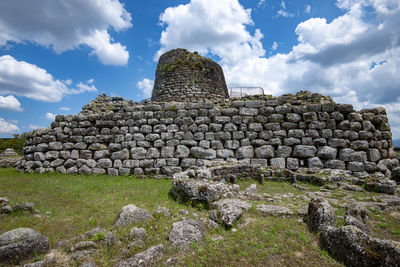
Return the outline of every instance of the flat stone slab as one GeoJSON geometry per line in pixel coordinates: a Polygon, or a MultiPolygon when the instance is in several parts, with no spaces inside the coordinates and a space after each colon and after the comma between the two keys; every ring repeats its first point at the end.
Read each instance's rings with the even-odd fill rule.
{"type": "Polygon", "coordinates": [[[279,216],[292,215],[293,213],[293,211],[288,208],[283,206],[271,205],[260,204],[256,206],[256,210],[261,213],[263,214],[267,214],[273,216],[279,216]]]}

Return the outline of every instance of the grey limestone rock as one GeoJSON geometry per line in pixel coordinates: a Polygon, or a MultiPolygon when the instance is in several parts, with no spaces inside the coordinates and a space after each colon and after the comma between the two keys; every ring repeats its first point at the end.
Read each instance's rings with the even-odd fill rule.
{"type": "Polygon", "coordinates": [[[141,227],[142,228],[135,228],[137,227],[130,229],[129,237],[133,239],[140,239],[142,240],[146,238],[147,237],[147,233],[145,229],[141,227]]]}
{"type": "Polygon", "coordinates": [[[351,225],[340,227],[341,228],[329,227],[324,228],[321,233],[319,238],[321,247],[329,252],[334,257],[348,266],[398,266],[400,259],[400,243],[398,242],[387,240],[381,240],[370,236],[355,226],[351,225]]]}
{"type": "Polygon", "coordinates": [[[327,146],[322,146],[324,147],[320,147],[318,150],[317,156],[322,159],[335,159],[337,154],[337,150],[338,149],[327,146]]]}
{"type": "Polygon", "coordinates": [[[151,214],[147,211],[139,208],[132,204],[129,205],[125,206],[120,210],[120,211],[114,223],[114,225],[119,226],[134,225],[138,223],[139,222],[144,222],[153,218],[151,214]]]}
{"type": "Polygon", "coordinates": [[[285,158],[274,158],[270,159],[270,166],[273,168],[277,168],[281,169],[285,168],[286,164],[286,162],[285,158]]]}
{"type": "Polygon", "coordinates": [[[199,220],[188,219],[183,221],[173,223],[172,229],[168,237],[173,247],[177,247],[181,249],[185,249],[188,248],[191,242],[200,242],[205,235],[205,228],[203,223],[199,220]]]}
{"type": "Polygon", "coordinates": [[[159,245],[151,247],[145,251],[137,254],[132,257],[125,260],[121,260],[114,266],[118,267],[122,267],[143,266],[151,266],[156,264],[162,257],[165,249],[163,244],[159,244],[159,245]]]}
{"type": "Polygon", "coordinates": [[[328,226],[332,226],[336,221],[336,217],[334,208],[330,205],[328,201],[322,198],[313,198],[309,204],[308,208],[308,212],[307,221],[310,230],[315,231],[321,231],[324,227],[328,226]]]}
{"type": "Polygon", "coordinates": [[[260,204],[256,206],[256,210],[262,214],[265,214],[275,216],[283,216],[292,215],[293,213],[294,212],[290,209],[286,207],[281,206],[271,205],[260,204]]]}
{"type": "Polygon", "coordinates": [[[254,154],[254,151],[252,146],[242,146],[244,147],[240,147],[237,151],[237,158],[240,159],[249,158],[253,158],[254,154]]]}
{"type": "Polygon", "coordinates": [[[320,159],[321,158],[315,157],[311,158],[309,158],[307,159],[307,163],[309,168],[324,168],[324,165],[320,159]]]}
{"type": "Polygon", "coordinates": [[[0,235],[0,263],[12,263],[17,264],[22,261],[35,257],[35,255],[45,253],[49,248],[49,239],[38,232],[32,229],[28,228],[18,228],[13,230],[6,232],[0,235]]]}
{"type": "Polygon", "coordinates": [[[314,146],[300,145],[296,145],[292,153],[293,158],[294,157],[303,158],[310,158],[315,157],[317,150],[314,146]]]}
{"type": "Polygon", "coordinates": [[[199,180],[185,179],[181,180],[174,181],[170,192],[174,196],[182,200],[186,201],[201,202],[203,201],[209,203],[217,200],[227,193],[231,191],[228,185],[222,183],[214,182],[207,180],[199,180]]]}
{"type": "Polygon", "coordinates": [[[274,148],[270,145],[265,145],[260,147],[259,147],[255,149],[255,157],[258,158],[273,158],[274,156],[274,148]]]}
{"type": "Polygon", "coordinates": [[[192,147],[190,151],[191,151],[192,156],[198,159],[215,159],[216,157],[216,151],[213,149],[207,149],[200,147],[192,147]]]}
{"type": "Polygon", "coordinates": [[[365,181],[365,188],[367,191],[371,191],[380,193],[384,193],[392,195],[395,195],[396,191],[396,182],[392,180],[387,179],[371,178],[365,181]]]}

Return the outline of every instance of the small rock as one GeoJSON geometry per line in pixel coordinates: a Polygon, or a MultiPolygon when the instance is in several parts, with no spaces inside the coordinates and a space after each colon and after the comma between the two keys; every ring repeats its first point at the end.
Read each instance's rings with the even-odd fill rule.
{"type": "Polygon", "coordinates": [[[155,216],[159,216],[166,217],[170,216],[170,212],[168,208],[164,207],[158,207],[156,211],[154,213],[155,216]]]}
{"type": "Polygon", "coordinates": [[[160,260],[164,253],[164,245],[160,244],[161,245],[154,246],[143,252],[135,255],[132,257],[126,260],[118,262],[115,266],[118,267],[122,267],[143,266],[148,266],[153,265],[158,261],[160,260]]]}
{"type": "Polygon", "coordinates": [[[120,211],[115,221],[114,225],[119,226],[134,225],[140,222],[144,222],[153,218],[151,214],[145,210],[139,208],[134,205],[130,204],[131,205],[124,206],[120,211]]]}
{"type": "Polygon", "coordinates": [[[143,240],[143,239],[147,238],[147,233],[145,229],[143,228],[133,228],[130,230],[129,237],[135,239],[139,239],[143,240]]]}
{"type": "Polygon", "coordinates": [[[189,213],[186,209],[181,209],[180,211],[179,209],[179,214],[186,215],[190,214],[189,213]]]}
{"type": "Polygon", "coordinates": [[[172,245],[182,249],[188,248],[191,242],[198,242],[205,236],[205,232],[204,225],[201,221],[197,220],[189,219],[179,222],[173,223],[172,229],[169,235],[169,239],[172,245]]]}
{"type": "Polygon", "coordinates": [[[70,249],[70,251],[73,252],[87,250],[92,249],[96,249],[97,247],[96,243],[92,241],[83,241],[73,245],[70,249]]]}

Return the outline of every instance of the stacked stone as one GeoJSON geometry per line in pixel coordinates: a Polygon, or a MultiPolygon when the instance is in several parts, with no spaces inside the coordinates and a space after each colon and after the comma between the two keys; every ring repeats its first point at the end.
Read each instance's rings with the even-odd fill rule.
{"type": "Polygon", "coordinates": [[[378,172],[389,175],[391,170],[400,164],[394,157],[392,138],[385,109],[377,108],[359,111],[354,111],[352,105],[337,104],[320,95],[301,92],[297,96],[289,95],[275,98],[264,96],[227,100],[219,104],[208,102],[199,103],[183,102],[131,104],[118,110],[95,114],[80,114],[76,116],[57,116],[50,128],[36,130],[30,133],[23,149],[25,160],[21,161],[19,168],[24,171],[93,174],[123,175],[132,174],[170,174],[184,170],[192,166],[203,166],[225,161],[238,161],[248,164],[258,164],[280,168],[296,169],[300,167],[312,167],[350,170],[355,173],[362,174],[378,172]]]}
{"type": "Polygon", "coordinates": [[[160,57],[157,67],[154,88],[152,94],[152,101],[208,101],[224,99],[229,97],[229,96],[222,68],[215,62],[208,58],[203,57],[196,53],[191,53],[184,49],[174,49],[167,52],[160,57]]]}

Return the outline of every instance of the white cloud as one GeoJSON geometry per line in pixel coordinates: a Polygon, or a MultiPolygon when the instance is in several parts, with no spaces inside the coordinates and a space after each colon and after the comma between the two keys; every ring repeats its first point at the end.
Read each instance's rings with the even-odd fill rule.
{"type": "Polygon", "coordinates": [[[32,125],[29,125],[29,128],[35,130],[35,129],[42,128],[42,127],[34,125],[30,124],[32,125]]]}
{"type": "Polygon", "coordinates": [[[259,7],[264,6],[266,4],[266,0],[260,0],[257,5],[259,7]]]}
{"type": "Polygon", "coordinates": [[[67,85],[71,85],[73,83],[71,79],[68,79],[63,82],[67,85]]]}
{"type": "Polygon", "coordinates": [[[0,116],[0,134],[11,134],[19,132],[19,129],[17,125],[10,123],[6,121],[2,118],[0,116]]]}
{"type": "MultiPolygon", "coordinates": [[[[260,86],[265,88],[267,94],[279,95],[285,93],[293,93],[300,90],[309,90],[329,95],[339,101],[354,103],[359,108],[378,105],[388,105],[395,102],[400,96],[399,86],[400,82],[400,30],[400,2],[391,0],[339,0],[336,5],[345,13],[328,22],[325,18],[312,18],[299,24],[295,31],[298,36],[298,42],[289,53],[283,54],[279,53],[266,57],[265,52],[260,40],[264,36],[258,29],[252,35],[245,27],[252,24],[251,11],[243,8],[237,0],[206,1],[202,0],[192,0],[189,4],[167,8],[160,17],[160,21],[165,27],[160,39],[161,47],[156,57],[170,48],[183,47],[193,51],[197,50],[203,54],[214,54],[219,57],[229,86],[260,86]]],[[[389,112],[390,121],[395,124],[393,113],[400,117],[400,111],[389,112]]],[[[400,127],[400,122],[391,127],[400,127]]],[[[283,1],[282,8],[286,6],[283,1]]]]}
{"type": "Polygon", "coordinates": [[[304,12],[308,14],[309,13],[311,12],[311,7],[308,3],[306,6],[305,4],[304,12]]]}
{"type": "Polygon", "coordinates": [[[275,51],[278,47],[278,43],[277,42],[273,42],[273,44],[271,48],[272,51],[275,51]]]}
{"type": "Polygon", "coordinates": [[[146,78],[137,83],[137,88],[142,91],[143,95],[147,98],[151,97],[154,84],[154,81],[146,78]]]}
{"type": "Polygon", "coordinates": [[[60,110],[64,111],[68,111],[71,109],[68,107],[60,107],[60,110]]]}
{"type": "Polygon", "coordinates": [[[129,57],[129,53],[126,49],[126,46],[124,46],[119,43],[110,43],[110,36],[106,30],[100,31],[96,30],[94,34],[90,36],[86,39],[86,43],[94,50],[89,54],[93,55],[97,55],[101,63],[105,65],[127,65],[129,57]]]}
{"type": "Polygon", "coordinates": [[[71,0],[67,1],[59,0],[21,0],[17,1],[11,0],[2,0],[0,4],[0,46],[5,46],[11,43],[23,43],[27,41],[32,43],[41,45],[54,50],[57,54],[65,51],[75,49],[82,45],[87,45],[93,49],[92,54],[95,54],[103,64],[112,65],[126,65],[128,60],[129,54],[125,46],[113,41],[108,32],[111,28],[117,32],[125,30],[131,27],[131,15],[127,12],[122,4],[117,0],[71,0]]]}
{"type": "MultiPolygon", "coordinates": [[[[50,102],[56,102],[61,100],[64,95],[81,93],[87,91],[91,92],[97,90],[94,85],[87,85],[80,83],[77,85],[78,89],[74,89],[67,87],[73,83],[69,80],[63,81],[56,79],[44,69],[24,61],[18,61],[9,55],[0,56],[0,94],[10,94],[22,96],[41,101],[50,102]]],[[[13,102],[16,107],[18,100],[13,97],[14,99],[9,98],[8,100],[13,102]]]]}
{"type": "Polygon", "coordinates": [[[87,80],[88,85],[89,84],[93,84],[94,80],[92,77],[91,79],[87,80]]]}
{"type": "Polygon", "coordinates": [[[56,115],[52,113],[49,112],[45,114],[45,118],[49,120],[55,120],[56,115]]]}
{"type": "Polygon", "coordinates": [[[160,16],[160,24],[166,25],[166,29],[162,32],[160,41],[161,45],[161,49],[157,52],[156,59],[163,53],[173,48],[182,47],[192,51],[197,51],[203,54],[211,53],[221,56],[228,61],[236,61],[241,58],[251,56],[256,52],[257,56],[263,56],[265,52],[260,41],[262,35],[260,31],[256,30],[253,36],[246,29],[246,25],[253,25],[250,9],[245,9],[239,4],[238,0],[192,0],[189,4],[167,8],[160,16]]]}
{"type": "Polygon", "coordinates": [[[289,17],[293,17],[295,15],[286,11],[286,5],[285,1],[282,1],[281,4],[281,9],[277,11],[277,16],[289,17]]]}
{"type": "Polygon", "coordinates": [[[19,111],[23,111],[23,110],[19,101],[13,96],[12,95],[8,96],[1,96],[0,94],[0,110],[4,110],[19,111]]]}
{"type": "Polygon", "coordinates": [[[77,84],[78,92],[76,93],[89,92],[96,92],[97,90],[97,89],[94,85],[90,84],[92,85],[85,84],[81,82],[77,84]]]}

